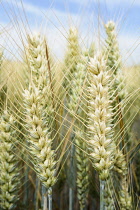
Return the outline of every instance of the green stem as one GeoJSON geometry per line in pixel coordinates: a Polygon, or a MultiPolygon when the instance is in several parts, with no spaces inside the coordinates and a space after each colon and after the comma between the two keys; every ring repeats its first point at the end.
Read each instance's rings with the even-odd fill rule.
{"type": "Polygon", "coordinates": [[[52,210],[52,188],[49,188],[48,190],[48,194],[49,206],[48,210],[52,210]]]}
{"type": "Polygon", "coordinates": [[[38,194],[39,196],[40,184],[40,179],[39,181],[38,177],[36,177],[36,185],[35,198],[35,210],[38,210],[39,208],[39,197],[38,194]]]}
{"type": "MultiPolygon", "coordinates": [[[[29,192],[29,185],[28,187],[29,183],[28,184],[29,180],[28,177],[29,171],[29,167],[27,164],[25,167],[25,178],[24,191],[25,192],[24,195],[24,205],[27,206],[28,206],[28,202],[29,192]]],[[[26,161],[27,161],[27,160],[26,159],[26,161]]]]}
{"type": "Polygon", "coordinates": [[[69,210],[72,210],[73,208],[73,189],[71,188],[69,188],[69,210]]]}
{"type": "Polygon", "coordinates": [[[72,210],[73,209],[73,205],[74,193],[74,175],[75,173],[74,169],[75,171],[74,164],[74,158],[75,150],[75,146],[72,141],[71,151],[70,162],[70,175],[72,178],[71,183],[70,181],[69,196],[69,210],[72,210]]]}
{"type": "Polygon", "coordinates": [[[105,210],[104,199],[104,191],[105,185],[105,181],[101,181],[100,179],[100,210],[105,210]]]}
{"type": "Polygon", "coordinates": [[[42,209],[44,210],[48,210],[47,205],[47,191],[45,187],[43,185],[42,187],[42,209]]]}

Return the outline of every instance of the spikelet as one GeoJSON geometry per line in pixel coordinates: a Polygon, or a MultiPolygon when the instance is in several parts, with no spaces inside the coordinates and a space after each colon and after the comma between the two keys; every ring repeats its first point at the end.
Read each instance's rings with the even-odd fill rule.
{"type": "Polygon", "coordinates": [[[15,154],[16,152],[16,142],[13,138],[14,133],[15,133],[12,127],[14,124],[14,120],[11,114],[10,116],[6,110],[5,110],[0,120],[0,152],[1,156],[0,165],[0,185],[1,191],[0,195],[1,205],[2,209],[11,209],[15,208],[17,200],[18,200],[18,193],[20,181],[19,175],[18,160],[15,154]]]}
{"type": "Polygon", "coordinates": [[[45,108],[44,110],[45,102],[44,97],[47,92],[46,80],[47,78],[46,74],[47,68],[46,70],[45,47],[45,40],[42,36],[38,35],[28,38],[29,44],[28,54],[30,54],[29,58],[29,62],[31,70],[32,76],[31,84],[29,85],[29,89],[24,91],[24,101],[26,116],[26,122],[29,132],[29,143],[30,147],[29,148],[32,155],[34,159],[33,164],[34,162],[34,167],[40,180],[42,181],[43,185],[49,188],[53,186],[56,181],[55,174],[55,167],[56,163],[54,160],[54,152],[51,148],[52,144],[52,139],[49,138],[49,134],[48,125],[45,118],[44,119],[45,113],[45,108]]]}
{"type": "Polygon", "coordinates": [[[76,132],[75,142],[77,147],[76,148],[76,152],[77,170],[77,194],[81,210],[84,209],[85,205],[86,205],[86,201],[88,193],[89,181],[88,173],[89,169],[89,163],[86,152],[87,152],[87,145],[83,138],[86,135],[83,133],[84,132],[79,130],[79,131],[76,132]]]}
{"type": "Polygon", "coordinates": [[[112,121],[112,115],[111,102],[109,94],[109,89],[110,77],[109,72],[106,67],[106,63],[103,57],[99,54],[96,55],[94,59],[90,59],[90,61],[88,65],[89,76],[90,80],[89,95],[89,130],[90,138],[89,145],[91,153],[90,154],[91,159],[92,157],[93,163],[93,167],[99,172],[99,176],[101,180],[104,180],[108,178],[110,169],[112,169],[114,162],[114,156],[115,144],[112,140],[112,134],[113,136],[111,123],[112,121]]]}

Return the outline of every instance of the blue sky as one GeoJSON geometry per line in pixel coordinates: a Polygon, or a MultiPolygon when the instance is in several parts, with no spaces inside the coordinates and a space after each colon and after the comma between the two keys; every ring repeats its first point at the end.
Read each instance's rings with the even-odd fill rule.
{"type": "MultiPolygon", "coordinates": [[[[87,46],[93,41],[97,42],[98,30],[98,20],[100,20],[100,31],[102,39],[105,37],[104,32],[101,25],[111,19],[115,21],[117,25],[118,29],[118,37],[124,61],[127,60],[126,63],[130,63],[132,64],[139,63],[140,51],[140,46],[138,46],[140,41],[140,0],[72,0],[22,0],[22,4],[20,0],[2,0],[0,4],[0,20],[1,30],[3,29],[7,32],[6,36],[14,36],[11,38],[9,37],[9,41],[10,39],[12,44],[6,42],[6,48],[10,47],[9,51],[13,49],[11,45],[15,46],[15,53],[17,50],[17,46],[13,43],[12,39],[16,38],[16,42],[19,48],[21,44],[21,36],[20,31],[23,31],[22,36],[26,33],[32,32],[43,31],[46,35],[53,49],[56,56],[61,57],[65,50],[66,42],[67,32],[70,26],[74,26],[78,27],[79,31],[81,44],[87,46]],[[26,26],[28,21],[28,27],[26,26]]],[[[4,35],[1,35],[1,41],[4,37],[6,39],[4,35]]],[[[5,45],[5,39],[2,44],[5,45]]]]}

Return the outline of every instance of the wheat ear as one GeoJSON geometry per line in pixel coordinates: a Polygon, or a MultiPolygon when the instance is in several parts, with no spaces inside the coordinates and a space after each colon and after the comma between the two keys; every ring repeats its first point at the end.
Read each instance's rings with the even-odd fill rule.
{"type": "Polygon", "coordinates": [[[28,47],[28,53],[29,57],[28,58],[29,66],[31,70],[31,84],[29,85],[29,89],[24,91],[24,101],[26,116],[26,123],[28,127],[29,131],[29,143],[30,147],[29,148],[32,155],[34,159],[33,164],[34,162],[34,167],[36,171],[39,178],[47,189],[53,186],[56,181],[55,174],[55,166],[56,162],[54,160],[54,152],[51,147],[52,147],[52,139],[49,138],[48,124],[44,116],[46,116],[46,111],[44,107],[46,102],[43,97],[48,94],[47,93],[48,90],[46,84],[47,75],[45,51],[45,38],[39,35],[28,37],[29,46],[28,47]]]}
{"type": "Polygon", "coordinates": [[[125,209],[127,210],[132,209],[132,198],[130,194],[129,195],[129,190],[127,177],[128,171],[127,165],[125,157],[122,152],[123,151],[117,150],[115,154],[115,158],[114,169],[116,171],[120,178],[120,187],[121,189],[119,193],[119,202],[120,208],[121,210],[125,210],[125,209]]]}
{"type": "Polygon", "coordinates": [[[116,28],[115,23],[112,21],[108,21],[106,25],[105,26],[107,37],[106,41],[107,47],[106,45],[107,61],[107,65],[110,70],[111,68],[113,72],[114,70],[114,74],[116,74],[121,65],[121,58],[120,54],[119,47],[117,39],[116,28]]]}
{"type": "Polygon", "coordinates": [[[88,71],[89,75],[88,76],[90,85],[89,88],[89,133],[90,137],[89,144],[90,153],[90,157],[93,163],[93,167],[99,172],[100,184],[100,209],[102,210],[106,207],[104,205],[105,187],[105,180],[109,178],[109,171],[113,168],[114,162],[114,158],[115,144],[113,140],[112,122],[112,118],[113,114],[111,105],[112,103],[110,96],[110,82],[111,78],[110,76],[110,72],[107,68],[105,59],[102,55],[98,53],[94,58],[95,59],[90,59],[88,66],[88,71]]]}
{"type": "MultiPolygon", "coordinates": [[[[85,130],[85,126],[80,126],[80,124],[77,119],[75,122],[76,127],[75,130],[75,136],[76,152],[76,156],[77,176],[77,196],[79,201],[80,207],[82,210],[85,206],[88,193],[89,180],[88,179],[88,158],[86,154],[87,150],[87,145],[85,141],[84,143],[83,136],[87,136],[84,134],[85,130]]],[[[85,79],[86,71],[86,65],[83,63],[88,60],[86,56],[83,57],[84,61],[84,62],[78,63],[76,67],[75,72],[73,72],[73,79],[71,83],[71,96],[70,94],[71,99],[68,105],[71,114],[73,117],[76,113],[79,117],[83,118],[83,114],[82,110],[83,104],[82,105],[83,100],[82,96],[84,91],[83,88],[83,84],[85,79]],[[79,102],[79,107],[78,105],[79,102]]],[[[82,62],[82,58],[81,56],[81,60],[82,62]]]]}
{"type": "MultiPolygon", "coordinates": [[[[63,71],[64,77],[63,82],[63,86],[65,90],[66,95],[64,103],[65,103],[65,106],[69,108],[71,117],[75,117],[72,115],[74,114],[73,107],[73,98],[75,103],[76,97],[74,98],[73,86],[71,81],[74,79],[74,74],[76,70],[77,64],[79,60],[80,52],[79,42],[78,37],[78,30],[74,27],[69,29],[68,40],[67,50],[64,61],[64,66],[65,64],[63,71]]],[[[74,196],[73,189],[75,186],[75,180],[73,179],[71,179],[71,177],[75,177],[75,165],[72,163],[74,163],[75,145],[72,140],[72,135],[71,138],[71,146],[70,157],[71,155],[69,166],[70,169],[69,170],[68,180],[69,184],[69,209],[72,209],[73,207],[73,200],[74,196]],[[73,169],[73,170],[71,169],[72,167],[73,169]]],[[[72,130],[72,134],[74,129],[74,127],[72,130]]],[[[67,113],[68,114],[69,116],[69,113],[67,113]]]]}
{"type": "Polygon", "coordinates": [[[76,148],[76,154],[77,172],[77,196],[79,201],[80,207],[81,210],[85,208],[86,204],[87,194],[88,196],[89,179],[88,175],[89,167],[89,163],[86,152],[87,152],[87,145],[85,141],[84,143],[83,137],[86,135],[83,133],[84,132],[79,130],[79,131],[76,132],[75,142],[77,147],[76,148]]]}
{"type": "Polygon", "coordinates": [[[121,69],[121,58],[118,41],[117,38],[116,27],[115,22],[111,21],[108,21],[106,25],[105,23],[105,26],[107,37],[105,41],[106,41],[106,49],[107,65],[108,69],[111,69],[112,71],[112,78],[114,82],[113,81],[112,88],[112,94],[113,94],[115,99],[113,103],[113,106],[116,107],[118,103],[124,99],[127,93],[126,89],[125,88],[124,78],[123,73],[121,69]],[[116,96],[118,97],[116,100],[116,96]]]}
{"type": "Polygon", "coordinates": [[[15,208],[17,200],[19,199],[18,194],[19,186],[20,182],[19,173],[20,171],[18,167],[18,159],[15,154],[16,154],[16,142],[13,138],[15,132],[13,128],[14,124],[14,120],[12,116],[12,115],[9,114],[7,110],[4,110],[2,117],[1,115],[0,124],[0,151],[1,155],[0,166],[0,181],[1,191],[0,195],[1,205],[2,209],[10,209],[8,210],[15,208]]]}
{"type": "MultiPolygon", "coordinates": [[[[120,102],[119,106],[121,107],[121,103],[125,98],[127,95],[127,91],[126,93],[124,78],[123,73],[121,70],[121,57],[119,49],[119,45],[117,40],[116,27],[114,22],[113,21],[109,21],[105,26],[107,37],[106,41],[107,47],[106,53],[107,55],[107,62],[108,68],[112,70],[112,77],[113,81],[112,88],[113,94],[112,94],[115,100],[113,101],[112,106],[114,107],[114,111],[120,112],[118,105],[120,102]]],[[[121,174],[120,181],[122,189],[119,197],[120,199],[120,203],[121,209],[123,205],[127,210],[127,208],[131,208],[131,197],[128,192],[128,185],[126,181],[127,167],[126,161],[122,152],[120,149],[117,149],[114,154],[115,154],[115,159],[113,171],[115,171],[119,174],[121,174]]],[[[112,200],[111,196],[109,200],[112,200]]]]}
{"type": "Polygon", "coordinates": [[[106,67],[106,63],[103,57],[99,54],[93,59],[90,59],[90,61],[88,65],[88,69],[90,81],[89,94],[89,129],[90,139],[89,144],[91,153],[90,154],[91,159],[92,157],[93,163],[93,167],[99,172],[99,176],[101,180],[104,180],[108,178],[110,169],[113,167],[114,161],[114,157],[115,145],[112,139],[113,134],[112,131],[112,112],[110,95],[109,94],[110,74],[106,67]]]}
{"type": "Polygon", "coordinates": [[[70,93],[71,95],[71,81],[73,78],[73,73],[75,72],[78,61],[79,63],[80,57],[80,49],[78,37],[78,31],[74,26],[73,28],[71,27],[69,31],[68,39],[68,43],[67,50],[64,62],[65,65],[63,70],[64,74],[64,79],[63,86],[64,86],[66,91],[68,91],[68,95],[70,93]]]}

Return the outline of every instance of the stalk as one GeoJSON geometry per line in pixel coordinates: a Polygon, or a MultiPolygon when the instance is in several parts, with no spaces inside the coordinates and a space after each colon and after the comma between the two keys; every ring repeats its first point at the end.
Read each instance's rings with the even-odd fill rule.
{"type": "MultiPolygon", "coordinates": [[[[28,179],[29,171],[28,161],[29,163],[28,159],[28,157],[29,159],[28,154],[26,154],[25,158],[25,162],[28,163],[24,165],[24,170],[25,176],[24,181],[25,179],[24,190],[24,202],[23,200],[24,206],[28,206],[28,202],[29,192],[29,188],[28,190],[29,186],[28,188],[29,177],[28,179]]],[[[27,143],[26,144],[27,146],[27,143]]]]}
{"type": "Polygon", "coordinates": [[[48,210],[52,210],[52,188],[49,188],[48,191],[48,200],[49,202],[48,201],[49,206],[48,210]]]}
{"type": "Polygon", "coordinates": [[[70,162],[69,166],[70,164],[69,173],[69,177],[70,181],[69,188],[69,210],[73,210],[73,206],[74,202],[73,199],[74,201],[74,177],[75,173],[74,175],[75,171],[74,162],[75,149],[75,145],[73,143],[73,139],[71,136],[71,141],[70,156],[70,162]]]}
{"type": "Polygon", "coordinates": [[[71,188],[69,188],[69,210],[73,210],[73,189],[71,188]]]}
{"type": "Polygon", "coordinates": [[[46,188],[42,185],[42,200],[41,205],[43,210],[48,210],[47,206],[48,202],[47,197],[48,197],[46,188]]]}
{"type": "Polygon", "coordinates": [[[105,181],[101,181],[100,179],[100,210],[104,210],[105,209],[104,202],[104,195],[105,185],[105,181]]]}
{"type": "Polygon", "coordinates": [[[43,204],[44,202],[43,206],[43,210],[47,210],[47,194],[44,194],[44,200],[43,204]]]}
{"type": "Polygon", "coordinates": [[[35,187],[36,185],[35,192],[35,210],[38,210],[39,208],[39,201],[38,194],[40,190],[40,179],[39,181],[38,177],[36,177],[36,182],[35,187]]]}
{"type": "Polygon", "coordinates": [[[74,193],[73,188],[72,188],[74,184],[73,185],[74,179],[73,181],[74,176],[73,172],[74,166],[74,158],[75,150],[75,146],[72,142],[71,148],[70,163],[70,170],[71,168],[70,175],[71,180],[72,179],[71,183],[72,181],[72,186],[70,186],[69,191],[69,210],[72,210],[73,209],[73,205],[74,201],[73,203],[74,196],[74,193]]]}
{"type": "Polygon", "coordinates": [[[24,205],[27,206],[28,206],[28,198],[29,194],[28,187],[28,180],[29,182],[28,177],[29,171],[29,167],[27,164],[25,167],[25,178],[24,191],[25,192],[24,195],[24,205]]]}

